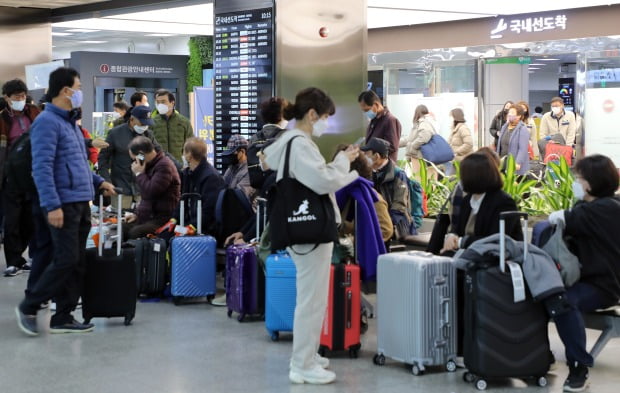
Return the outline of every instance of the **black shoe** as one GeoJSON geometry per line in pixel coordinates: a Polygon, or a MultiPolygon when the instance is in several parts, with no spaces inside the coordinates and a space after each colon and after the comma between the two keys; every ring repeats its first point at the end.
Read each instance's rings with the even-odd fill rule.
{"type": "Polygon", "coordinates": [[[15,307],[15,311],[17,318],[18,327],[26,334],[30,336],[38,336],[37,318],[36,314],[34,315],[27,315],[22,312],[19,307],[15,307]]]}
{"type": "Polygon", "coordinates": [[[21,269],[15,266],[8,266],[4,271],[4,276],[7,277],[13,277],[17,275],[21,272],[21,269]]]}
{"type": "Polygon", "coordinates": [[[50,326],[50,333],[54,334],[69,333],[82,333],[91,332],[95,329],[93,324],[86,324],[80,323],[74,319],[72,321],[64,324],[58,325],[54,325],[50,326]]]}
{"type": "Polygon", "coordinates": [[[583,391],[587,388],[588,382],[588,367],[575,362],[574,365],[569,365],[569,374],[563,385],[563,391],[568,392],[579,392],[583,391]]]}

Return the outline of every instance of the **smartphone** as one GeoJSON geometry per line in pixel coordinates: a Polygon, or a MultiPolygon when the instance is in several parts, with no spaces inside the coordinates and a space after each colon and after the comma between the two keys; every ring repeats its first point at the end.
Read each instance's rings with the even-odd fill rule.
{"type": "Polygon", "coordinates": [[[359,138],[355,141],[353,145],[360,146],[364,145],[365,137],[361,137],[359,138]]]}
{"type": "Polygon", "coordinates": [[[145,157],[142,153],[138,153],[140,154],[136,155],[136,159],[138,159],[141,165],[144,165],[145,157]]]}

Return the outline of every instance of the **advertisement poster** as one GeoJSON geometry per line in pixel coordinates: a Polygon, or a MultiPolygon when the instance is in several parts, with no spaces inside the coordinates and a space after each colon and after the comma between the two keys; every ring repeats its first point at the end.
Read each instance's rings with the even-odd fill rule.
{"type": "Polygon", "coordinates": [[[594,154],[601,154],[610,157],[614,162],[616,167],[620,167],[620,130],[617,128],[620,123],[620,88],[594,88],[585,90],[585,101],[586,105],[585,110],[584,127],[585,145],[584,143],[585,154],[589,155],[594,154]]]}
{"type": "Polygon", "coordinates": [[[208,162],[214,165],[215,156],[214,155],[214,101],[214,92],[212,87],[194,87],[195,103],[195,124],[193,125],[194,131],[196,136],[204,140],[207,144],[207,158],[208,162]]]}

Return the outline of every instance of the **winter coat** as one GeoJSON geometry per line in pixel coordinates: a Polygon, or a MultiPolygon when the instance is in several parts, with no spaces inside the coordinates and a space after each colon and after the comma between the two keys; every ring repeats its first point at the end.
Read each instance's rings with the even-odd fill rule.
{"type": "Polygon", "coordinates": [[[301,136],[301,138],[297,138],[291,143],[289,170],[289,177],[293,178],[320,195],[330,194],[334,209],[336,222],[341,223],[339,209],[335,201],[334,193],[355,180],[360,176],[356,170],[350,171],[350,164],[349,160],[344,152],[339,152],[331,163],[326,163],[318,147],[308,134],[298,129],[293,129],[284,133],[272,144],[264,149],[265,160],[269,168],[277,168],[277,182],[282,179],[285,162],[285,156],[287,144],[292,137],[301,136]]]}
{"type": "Polygon", "coordinates": [[[468,127],[463,123],[459,123],[452,128],[451,134],[448,142],[454,153],[456,161],[461,161],[464,157],[473,152],[473,142],[471,133],[468,127]]]}
{"type": "Polygon", "coordinates": [[[248,167],[247,162],[243,162],[245,163],[240,163],[229,166],[225,172],[223,178],[225,183],[228,188],[236,188],[241,189],[252,205],[256,195],[256,191],[250,184],[250,179],[248,171],[248,167]]]}
{"type": "MultiPolygon", "coordinates": [[[[15,117],[11,115],[11,108],[4,108],[0,113],[0,189],[2,189],[5,168],[4,167],[11,145],[9,145],[9,136],[15,117]]],[[[33,123],[35,118],[40,114],[40,110],[35,106],[27,103],[22,113],[30,120],[31,125],[33,123]]]]}
{"type": "Polygon", "coordinates": [[[556,134],[561,134],[566,142],[566,145],[572,146],[571,145],[575,144],[576,128],[576,122],[574,113],[565,111],[560,117],[554,117],[551,112],[545,113],[541,119],[540,126],[540,138],[542,138],[556,134]]]}
{"type": "Polygon", "coordinates": [[[136,176],[136,181],[141,191],[141,200],[137,208],[137,213],[138,223],[140,224],[156,218],[163,218],[167,219],[171,218],[180,199],[180,181],[178,172],[172,161],[165,156],[163,152],[158,152],[153,160],[145,164],[144,172],[136,176]]]}
{"type": "Polygon", "coordinates": [[[376,268],[378,256],[386,253],[385,245],[383,239],[374,204],[378,199],[378,195],[373,188],[372,182],[360,177],[358,179],[336,192],[336,197],[339,207],[344,210],[346,205],[350,205],[346,216],[343,216],[343,222],[353,221],[357,218],[357,222],[354,223],[358,230],[354,233],[357,250],[357,258],[362,270],[363,280],[375,280],[377,271],[376,268]],[[350,202],[352,199],[357,201],[357,217],[355,215],[355,210],[350,202]]]}
{"type": "Polygon", "coordinates": [[[492,120],[489,130],[490,134],[493,136],[495,145],[496,147],[498,144],[498,138],[499,132],[502,128],[502,127],[506,122],[506,118],[504,113],[501,109],[494,117],[492,120]]]}
{"type": "Polygon", "coordinates": [[[429,142],[432,137],[436,132],[436,128],[430,116],[427,115],[417,121],[407,137],[400,140],[399,147],[406,147],[406,155],[407,159],[419,159],[423,158],[420,150],[421,146],[429,142]]]}
{"type": "Polygon", "coordinates": [[[502,137],[505,132],[510,132],[508,129],[509,122],[505,123],[500,132],[497,144],[497,151],[501,158],[509,154],[515,158],[515,163],[521,166],[517,171],[517,175],[525,175],[529,170],[529,154],[528,150],[530,135],[526,125],[521,120],[511,134],[509,144],[508,151],[502,151],[501,143],[502,137]]]}
{"type": "MultiPolygon", "coordinates": [[[[133,139],[139,135],[129,127],[128,123],[124,123],[119,126],[111,129],[106,138],[106,142],[110,145],[106,148],[102,149],[99,153],[99,172],[102,177],[116,186],[122,188],[124,195],[139,195],[140,193],[136,185],[135,177],[131,170],[132,159],[129,154],[128,146],[133,139]]],[[[152,140],[157,151],[162,149],[155,140],[151,131],[148,130],[142,135],[152,140]]]]}
{"type": "Polygon", "coordinates": [[[165,115],[161,115],[156,112],[152,116],[155,123],[151,128],[155,139],[161,144],[163,150],[170,153],[177,161],[182,161],[183,149],[186,140],[194,136],[192,125],[188,119],[175,110],[169,118],[165,115]]]}
{"type": "Polygon", "coordinates": [[[389,155],[390,159],[396,162],[398,158],[398,145],[401,138],[402,127],[400,121],[389,111],[387,107],[384,107],[384,110],[373,119],[370,122],[367,129],[365,143],[368,143],[371,138],[374,137],[383,139],[389,142],[391,147],[389,155]]]}
{"type": "Polygon", "coordinates": [[[397,234],[400,238],[417,233],[415,223],[411,214],[411,199],[409,193],[409,187],[405,172],[396,167],[390,159],[384,167],[373,173],[374,188],[380,193],[387,203],[391,220],[397,230],[397,234]]]}

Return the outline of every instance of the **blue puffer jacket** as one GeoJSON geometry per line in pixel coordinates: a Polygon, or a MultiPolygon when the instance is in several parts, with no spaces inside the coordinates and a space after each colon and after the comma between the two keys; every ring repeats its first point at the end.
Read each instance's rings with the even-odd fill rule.
{"type": "Polygon", "coordinates": [[[94,187],[98,188],[102,181],[100,177],[91,172],[88,165],[84,138],[80,130],[70,118],[69,111],[64,110],[48,102],[42,113],[36,118],[31,127],[32,161],[33,176],[38,192],[41,206],[48,212],[60,208],[63,204],[79,202],[87,202],[92,200],[94,196],[94,187]]]}

